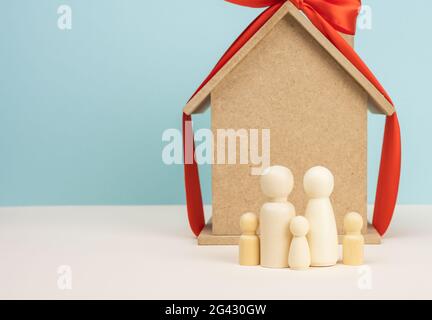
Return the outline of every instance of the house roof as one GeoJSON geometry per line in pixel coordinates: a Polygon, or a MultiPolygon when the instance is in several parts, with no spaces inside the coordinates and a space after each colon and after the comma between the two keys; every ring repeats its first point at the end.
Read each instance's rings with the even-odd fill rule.
{"type": "Polygon", "coordinates": [[[270,31],[288,14],[292,17],[320,44],[323,49],[327,51],[346,72],[365,90],[369,97],[370,104],[369,108],[371,112],[388,115],[392,115],[395,111],[394,107],[368,79],[321,33],[292,3],[288,1],[283,5],[220,70],[203,86],[186,105],[183,111],[188,115],[205,111],[209,105],[211,93],[216,87],[248,54],[261,40],[265,38],[270,31]]]}

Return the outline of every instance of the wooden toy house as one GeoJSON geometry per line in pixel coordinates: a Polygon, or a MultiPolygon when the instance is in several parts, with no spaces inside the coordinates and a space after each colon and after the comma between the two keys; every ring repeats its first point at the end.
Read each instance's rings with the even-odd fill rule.
{"type": "MultiPolygon", "coordinates": [[[[303,214],[307,201],[303,188],[303,175],[310,168],[317,165],[328,167],[335,175],[335,189],[332,197],[338,229],[341,235],[344,214],[351,211],[358,211],[365,221],[363,230],[367,243],[380,243],[380,236],[367,222],[367,112],[392,115],[395,109],[383,96],[317,28],[291,3],[287,1],[235,55],[185,106],[184,113],[188,115],[203,112],[211,105],[211,124],[213,132],[220,128],[271,129],[271,165],[282,165],[291,169],[295,179],[295,187],[289,199],[295,206],[297,214],[303,214]]],[[[214,164],[212,168],[212,219],[198,238],[199,244],[235,244],[238,240],[240,215],[250,211],[259,213],[260,207],[266,200],[260,191],[259,176],[251,175],[251,165],[237,164],[231,165],[214,164]]]]}

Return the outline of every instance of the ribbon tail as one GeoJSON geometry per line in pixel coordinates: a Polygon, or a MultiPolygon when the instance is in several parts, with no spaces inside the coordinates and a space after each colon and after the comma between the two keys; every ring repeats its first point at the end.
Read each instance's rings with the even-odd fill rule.
{"type": "Polygon", "coordinates": [[[384,235],[386,232],[391,222],[397,199],[400,179],[401,163],[401,139],[400,128],[397,115],[395,112],[392,116],[387,117],[386,121],[379,174],[376,195],[373,219],[373,224],[380,235],[384,235]]]}
{"type": "Polygon", "coordinates": [[[340,34],[336,31],[332,25],[328,22],[309,5],[305,3],[303,11],[315,27],[317,27],[320,31],[342,54],[365,76],[389,102],[393,104],[392,100],[384,88],[372,72],[356,52],[340,34]]]}
{"type": "Polygon", "coordinates": [[[197,236],[200,234],[205,225],[205,221],[202,197],[199,175],[198,166],[195,160],[195,150],[191,120],[191,116],[183,113],[183,119],[182,123],[183,131],[183,141],[184,163],[185,190],[186,192],[186,202],[189,222],[192,232],[197,236]]]}
{"type": "MultiPolygon", "coordinates": [[[[401,137],[399,124],[396,112],[394,115],[387,117],[386,122],[381,161],[377,189],[373,220],[373,224],[380,235],[384,235],[390,225],[397,199],[399,186],[401,165],[401,137]]],[[[377,79],[363,61],[353,49],[334,28],[311,7],[306,4],[303,9],[304,12],[310,20],[344,55],[383,95],[389,102],[393,104],[390,97],[377,79]]]]}
{"type": "MultiPolygon", "coordinates": [[[[205,221],[198,167],[193,156],[190,160],[190,154],[194,155],[193,134],[191,124],[191,116],[183,113],[183,139],[184,161],[184,173],[186,196],[186,203],[187,207],[189,224],[194,234],[198,237],[205,225],[205,221]],[[192,149],[189,147],[192,142],[192,149]]],[[[243,46],[274,14],[282,5],[284,1],[273,1],[278,3],[268,8],[255,19],[228,49],[207,77],[192,96],[191,100],[207,83],[243,46]]]]}

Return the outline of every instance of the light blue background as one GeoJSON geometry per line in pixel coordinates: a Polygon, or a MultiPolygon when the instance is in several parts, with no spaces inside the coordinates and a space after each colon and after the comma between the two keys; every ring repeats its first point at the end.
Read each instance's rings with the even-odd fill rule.
{"type": "MultiPolygon", "coordinates": [[[[232,41],[260,11],[236,6],[220,0],[169,0],[165,1],[119,0],[30,1],[16,0],[0,1],[0,205],[174,204],[184,203],[182,166],[166,166],[161,162],[162,132],[168,128],[180,128],[182,107],[194,90],[232,41]],[[72,8],[72,31],[62,31],[57,28],[57,7],[68,3],[72,8]]],[[[432,54],[430,18],[432,2],[427,0],[413,0],[408,6],[406,0],[363,1],[373,8],[373,29],[358,31],[357,49],[390,93],[396,103],[402,127],[403,141],[403,170],[399,203],[432,203],[431,178],[432,149],[430,141],[432,108],[430,104],[432,64],[432,54]]],[[[369,200],[373,202],[384,121],[384,117],[370,116],[369,200]]],[[[210,171],[207,166],[202,171],[205,200],[210,201],[210,171]]],[[[195,118],[197,127],[209,126],[209,114],[195,118]]]]}

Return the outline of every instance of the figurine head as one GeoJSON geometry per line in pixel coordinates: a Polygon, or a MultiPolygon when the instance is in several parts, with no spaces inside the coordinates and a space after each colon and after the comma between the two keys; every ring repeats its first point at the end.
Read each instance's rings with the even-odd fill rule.
{"type": "Polygon", "coordinates": [[[307,219],[305,217],[301,216],[295,216],[291,221],[290,226],[290,230],[294,237],[302,237],[306,236],[309,231],[309,223],[307,219]]]}
{"type": "Polygon", "coordinates": [[[240,228],[243,234],[255,234],[258,227],[258,218],[256,214],[252,213],[246,213],[241,216],[240,221],[240,228]]]}
{"type": "Polygon", "coordinates": [[[329,197],[332,193],[334,189],[334,177],[332,173],[326,168],[321,166],[317,166],[312,168],[307,171],[304,177],[303,183],[304,185],[304,189],[309,198],[316,198],[329,197]]]}
{"type": "Polygon", "coordinates": [[[292,191],[294,184],[294,180],[292,172],[288,168],[281,166],[273,166],[266,169],[263,173],[260,180],[262,192],[268,197],[274,199],[286,199],[292,191]]]}
{"type": "Polygon", "coordinates": [[[363,219],[361,215],[359,213],[355,212],[350,212],[345,215],[344,220],[344,229],[345,233],[360,233],[363,226],[363,219]]]}

